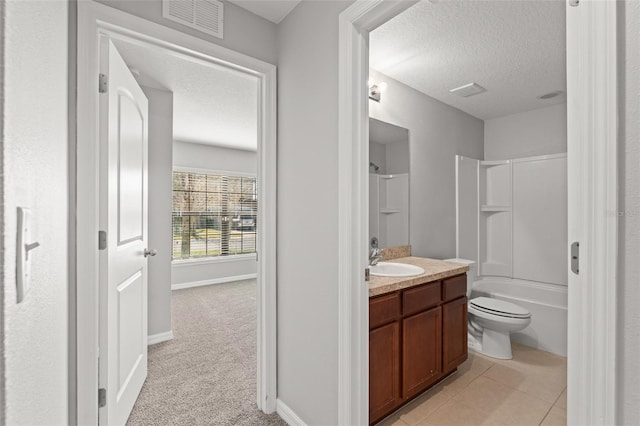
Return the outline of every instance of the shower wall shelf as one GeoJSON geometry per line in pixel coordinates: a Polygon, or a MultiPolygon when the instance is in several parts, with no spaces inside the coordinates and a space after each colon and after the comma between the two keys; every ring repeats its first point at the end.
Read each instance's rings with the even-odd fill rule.
{"type": "Polygon", "coordinates": [[[542,156],[518,158],[510,160],[488,161],[456,156],[457,257],[476,261],[478,276],[497,276],[564,286],[567,286],[567,258],[566,254],[567,226],[567,168],[566,153],[542,156]]]}
{"type": "Polygon", "coordinates": [[[510,164],[511,160],[481,160],[483,161],[479,161],[480,166],[487,167],[506,165],[510,164]]]}
{"type": "Polygon", "coordinates": [[[369,197],[369,230],[370,238],[374,236],[378,237],[380,247],[389,247],[409,244],[409,177],[407,173],[381,175],[377,174],[370,174],[369,197]]]}
{"type": "Polygon", "coordinates": [[[480,207],[480,211],[485,212],[510,212],[511,210],[511,206],[501,205],[483,205],[480,207]]]}

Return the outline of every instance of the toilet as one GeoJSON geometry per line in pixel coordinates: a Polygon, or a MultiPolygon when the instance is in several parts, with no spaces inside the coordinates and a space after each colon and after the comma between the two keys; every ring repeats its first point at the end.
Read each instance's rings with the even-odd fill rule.
{"type": "Polygon", "coordinates": [[[500,359],[512,359],[510,334],[524,329],[531,323],[531,313],[523,307],[513,303],[489,297],[481,297],[471,298],[472,285],[476,278],[475,262],[470,260],[457,258],[455,259],[445,259],[445,261],[460,263],[469,266],[469,270],[467,274],[468,322],[468,340],[470,348],[485,355],[500,359]]]}

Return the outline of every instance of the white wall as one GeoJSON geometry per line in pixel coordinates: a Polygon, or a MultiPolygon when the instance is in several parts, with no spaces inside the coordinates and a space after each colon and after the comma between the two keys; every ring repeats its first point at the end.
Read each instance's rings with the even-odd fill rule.
{"type": "Polygon", "coordinates": [[[275,39],[276,35],[276,25],[269,21],[231,3],[224,1],[224,39],[218,38],[166,19],[162,17],[162,0],[95,0],[101,3],[188,34],[270,63],[275,64],[277,59],[275,39]]]}
{"type": "Polygon", "coordinates": [[[640,251],[640,99],[640,81],[638,77],[640,73],[640,2],[626,1],[619,3],[622,7],[618,23],[621,46],[619,50],[620,78],[620,138],[621,142],[619,159],[620,171],[619,176],[620,180],[619,243],[620,262],[619,275],[619,323],[621,330],[618,342],[620,352],[619,361],[619,390],[618,425],[634,425],[640,417],[640,364],[637,357],[640,352],[640,310],[637,303],[640,299],[640,263],[637,258],[640,251]]]}
{"type": "Polygon", "coordinates": [[[5,15],[3,63],[4,68],[3,145],[2,149],[3,201],[3,284],[5,317],[4,341],[6,405],[0,408],[6,424],[67,424],[68,420],[68,345],[68,169],[68,40],[69,34],[67,1],[4,1],[5,15]],[[32,237],[42,245],[32,252],[32,288],[22,303],[16,304],[15,276],[16,246],[16,210],[17,206],[30,207],[33,213],[32,237]]]}
{"type": "Polygon", "coordinates": [[[278,327],[278,399],[292,410],[308,425],[336,425],[338,416],[338,165],[338,14],[352,3],[348,1],[302,1],[278,27],[278,195],[278,255],[277,259],[278,303],[277,323],[278,327]]]}
{"type": "Polygon", "coordinates": [[[370,117],[409,129],[410,173],[410,242],[413,254],[417,256],[440,258],[448,258],[455,257],[456,240],[455,225],[455,154],[482,159],[484,152],[483,140],[484,136],[483,121],[469,115],[434,99],[378,72],[370,69],[370,76],[377,82],[387,82],[387,89],[382,95],[381,102],[369,101],[370,117]]]}
{"type": "Polygon", "coordinates": [[[152,88],[142,87],[149,101],[149,221],[148,225],[149,233],[149,247],[157,250],[158,254],[149,258],[148,303],[148,332],[150,336],[171,331],[171,271],[172,221],[171,213],[172,205],[172,181],[173,119],[173,93],[152,88]]]}
{"type": "MultiPolygon", "coordinates": [[[[252,151],[237,150],[199,144],[175,141],[174,146],[173,159],[174,167],[192,168],[233,173],[251,174],[256,176],[257,170],[257,153],[252,151]]],[[[226,279],[243,278],[257,274],[257,262],[254,255],[243,255],[234,259],[218,259],[178,261],[173,262],[171,280],[174,287],[190,283],[204,283],[219,282],[226,279]]]]}
{"type": "Polygon", "coordinates": [[[501,160],[567,152],[567,118],[566,103],[562,103],[543,108],[493,119],[485,120],[484,131],[484,160],[501,160]]]}

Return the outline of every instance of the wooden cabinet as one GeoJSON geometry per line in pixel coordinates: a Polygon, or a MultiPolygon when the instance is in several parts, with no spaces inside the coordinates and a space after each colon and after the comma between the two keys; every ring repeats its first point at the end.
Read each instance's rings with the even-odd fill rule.
{"type": "Polygon", "coordinates": [[[443,344],[442,350],[443,356],[443,372],[446,373],[453,371],[459,365],[466,360],[468,355],[467,336],[467,297],[462,297],[442,305],[442,314],[443,334],[442,338],[443,344]]]}
{"type": "Polygon", "coordinates": [[[369,306],[369,401],[369,419],[372,424],[380,420],[430,387],[452,372],[467,359],[467,328],[466,275],[458,276],[417,286],[371,298],[369,306]]]}
{"type": "Polygon", "coordinates": [[[369,419],[378,419],[398,406],[401,400],[400,387],[400,326],[398,322],[394,322],[370,331],[369,340],[370,353],[369,362],[369,384],[370,388],[369,403],[369,419]]]}
{"type": "Polygon", "coordinates": [[[369,306],[369,328],[370,330],[398,319],[401,315],[401,301],[399,293],[395,292],[390,294],[370,299],[369,306]]]}
{"type": "Polygon", "coordinates": [[[402,355],[403,364],[402,371],[402,398],[410,398],[424,390],[439,379],[442,372],[441,363],[442,321],[441,308],[438,306],[430,310],[402,319],[403,334],[402,355]]]}

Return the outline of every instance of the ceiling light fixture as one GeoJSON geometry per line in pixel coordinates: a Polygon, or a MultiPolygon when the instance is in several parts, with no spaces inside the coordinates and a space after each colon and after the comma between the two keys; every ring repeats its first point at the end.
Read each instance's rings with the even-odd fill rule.
{"type": "Polygon", "coordinates": [[[371,78],[368,80],[369,94],[369,99],[371,99],[377,102],[380,102],[381,97],[381,93],[385,91],[387,87],[387,83],[383,82],[379,83],[375,83],[371,78]]]}
{"type": "Polygon", "coordinates": [[[552,99],[561,95],[565,92],[559,90],[557,91],[555,91],[538,96],[537,95],[537,99],[544,100],[552,99]]]}

